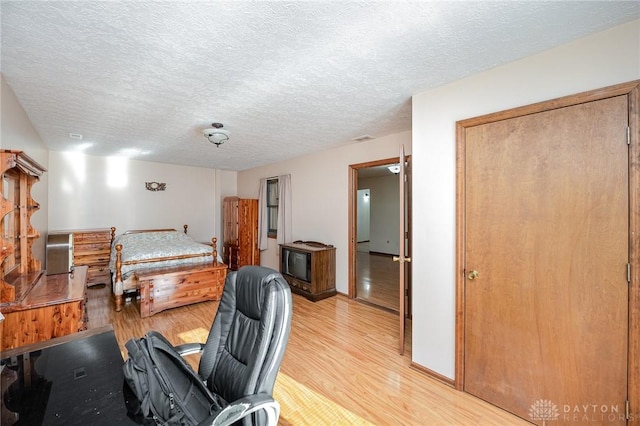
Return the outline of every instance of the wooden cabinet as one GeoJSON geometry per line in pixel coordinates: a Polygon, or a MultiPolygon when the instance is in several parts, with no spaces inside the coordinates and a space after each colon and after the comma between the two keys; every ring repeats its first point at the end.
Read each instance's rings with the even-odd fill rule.
{"type": "Polygon", "coordinates": [[[236,270],[245,265],[260,265],[260,252],[258,248],[258,199],[243,199],[236,197],[225,197],[223,204],[223,221],[224,225],[223,234],[223,262],[227,264],[231,270],[236,270]]]}
{"type": "MultiPolygon", "coordinates": [[[[48,275],[41,274],[28,293],[18,301],[2,305],[2,312],[5,318],[2,330],[2,345],[1,350],[5,350],[58,337],[65,336],[86,329],[87,325],[86,298],[86,282],[87,266],[82,266],[77,268],[71,273],[48,275]]],[[[22,279],[29,281],[28,275],[22,279]]],[[[24,283],[15,283],[19,285],[24,283]]]]}
{"type": "Polygon", "coordinates": [[[73,252],[74,266],[88,266],[87,279],[87,285],[91,286],[103,283],[110,284],[109,262],[112,237],[112,231],[109,229],[91,229],[89,230],[72,230],[74,250],[73,252]]]}
{"type": "Polygon", "coordinates": [[[336,294],[335,283],[335,246],[314,242],[297,241],[293,243],[280,245],[280,271],[291,287],[292,292],[303,295],[314,302],[336,294]]]}

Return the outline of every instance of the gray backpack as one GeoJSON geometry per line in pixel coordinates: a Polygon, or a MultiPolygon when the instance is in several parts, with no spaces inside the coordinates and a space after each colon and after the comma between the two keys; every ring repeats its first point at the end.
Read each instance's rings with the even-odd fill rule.
{"type": "Polygon", "coordinates": [[[228,404],[208,391],[207,387],[186,361],[178,354],[170,343],[159,333],[151,331],[141,338],[132,338],[125,345],[129,355],[123,367],[125,383],[138,401],[127,401],[129,416],[140,422],[148,421],[152,424],[181,425],[196,425],[211,415],[222,410],[228,404]]]}

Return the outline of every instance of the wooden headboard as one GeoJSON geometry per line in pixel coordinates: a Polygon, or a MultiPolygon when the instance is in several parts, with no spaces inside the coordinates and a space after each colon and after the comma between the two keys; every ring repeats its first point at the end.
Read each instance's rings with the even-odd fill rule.
{"type": "MultiPolygon", "coordinates": [[[[133,230],[129,230],[123,233],[126,234],[142,233],[149,232],[155,232],[172,231],[176,231],[176,229],[172,228],[167,228],[163,229],[153,229],[133,230]]],[[[188,226],[186,223],[185,225],[183,225],[185,235],[186,233],[187,235],[188,226]]]]}

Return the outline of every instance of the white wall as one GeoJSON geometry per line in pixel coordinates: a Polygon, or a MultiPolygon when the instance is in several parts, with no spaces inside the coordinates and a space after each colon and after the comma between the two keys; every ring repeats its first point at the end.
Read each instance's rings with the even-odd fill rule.
{"type": "Polygon", "coordinates": [[[454,262],[455,256],[455,121],[629,81],[640,79],[640,20],[624,25],[474,76],[413,96],[413,238],[412,268],[413,284],[413,317],[412,356],[414,362],[449,378],[454,378],[455,298],[454,262]]]}
{"type": "Polygon", "coordinates": [[[396,255],[399,255],[399,204],[400,200],[399,191],[399,179],[398,175],[389,174],[385,176],[366,178],[359,179],[359,186],[370,188],[370,239],[369,250],[373,252],[396,255]]]}
{"type": "Polygon", "coordinates": [[[181,230],[184,224],[189,224],[189,235],[197,241],[209,241],[214,235],[222,242],[220,230],[221,198],[215,194],[235,193],[235,172],[223,172],[212,169],[148,162],[119,158],[90,156],[79,153],[59,152],[51,151],[49,158],[49,200],[49,230],[104,228],[115,226],[118,234],[131,229],[173,228],[181,230]],[[157,182],[166,183],[166,190],[153,192],[145,189],[145,182],[157,182]]]}
{"type": "Polygon", "coordinates": [[[363,242],[370,241],[370,190],[368,189],[358,189],[357,194],[357,242],[363,242]]]}
{"type": "MultiPolygon", "coordinates": [[[[48,166],[48,151],[10,86],[6,82],[4,77],[0,74],[0,148],[23,151],[46,169],[48,166]]],[[[40,237],[34,242],[32,250],[34,256],[42,262],[43,268],[45,264],[45,256],[46,238],[48,231],[47,223],[48,209],[48,195],[47,191],[49,176],[46,172],[40,177],[40,181],[33,186],[31,193],[32,198],[40,204],[40,209],[31,216],[31,225],[40,233],[40,237]]]]}
{"type": "MultiPolygon", "coordinates": [[[[382,159],[397,157],[400,151],[400,146],[404,144],[407,155],[411,150],[411,132],[404,132],[365,142],[354,143],[341,147],[244,171],[238,172],[238,196],[248,198],[257,198],[260,178],[275,176],[290,173],[291,177],[293,213],[293,239],[312,240],[319,241],[336,246],[336,290],[348,294],[348,223],[349,165],[382,159]]],[[[269,248],[261,253],[261,264],[275,269],[279,268],[277,247],[275,239],[269,239],[269,248]]]]}

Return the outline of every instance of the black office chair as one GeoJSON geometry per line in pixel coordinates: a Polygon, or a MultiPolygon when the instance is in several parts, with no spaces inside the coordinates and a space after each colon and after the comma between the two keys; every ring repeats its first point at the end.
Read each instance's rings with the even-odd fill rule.
{"type": "Polygon", "coordinates": [[[175,350],[182,356],[202,352],[197,372],[215,399],[221,400],[222,409],[199,423],[203,425],[229,425],[240,421],[245,425],[276,425],[280,414],[280,405],[271,397],[275,382],[288,340],[291,325],[292,307],[291,291],[281,274],[271,269],[258,266],[246,266],[227,276],[221,300],[208,337],[205,344],[191,343],[176,346],[175,350]]]}

